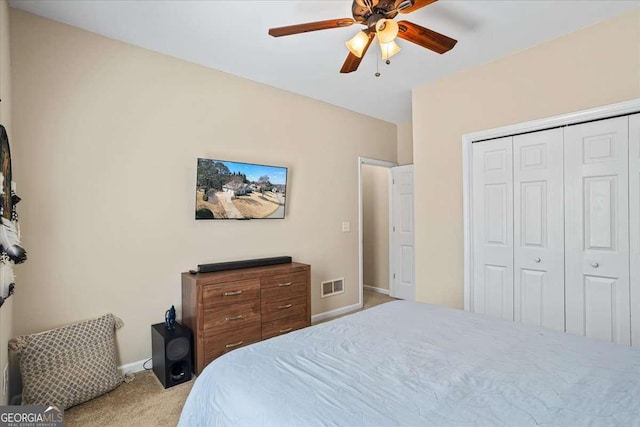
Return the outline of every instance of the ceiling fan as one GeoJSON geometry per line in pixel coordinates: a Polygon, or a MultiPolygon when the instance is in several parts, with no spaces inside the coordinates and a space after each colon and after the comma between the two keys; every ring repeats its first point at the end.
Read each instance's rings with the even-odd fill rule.
{"type": "Polygon", "coordinates": [[[346,43],[349,53],[340,71],[342,73],[348,73],[356,71],[363,57],[377,34],[382,57],[389,64],[389,58],[399,52],[400,48],[395,41],[396,36],[438,53],[442,54],[452,49],[456,45],[457,40],[410,22],[393,20],[400,13],[409,13],[435,2],[436,0],[354,0],[352,7],[353,18],[335,19],[274,28],[269,29],[269,36],[278,37],[327,29],[347,27],[357,22],[366,27],[346,43]]]}

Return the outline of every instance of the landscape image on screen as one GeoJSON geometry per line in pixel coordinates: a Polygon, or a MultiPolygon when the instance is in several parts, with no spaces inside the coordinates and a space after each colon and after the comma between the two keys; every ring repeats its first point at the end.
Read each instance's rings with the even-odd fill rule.
{"type": "Polygon", "coordinates": [[[212,219],[282,219],[285,215],[287,168],[199,158],[197,163],[196,206],[195,218],[199,220],[212,219]]]}

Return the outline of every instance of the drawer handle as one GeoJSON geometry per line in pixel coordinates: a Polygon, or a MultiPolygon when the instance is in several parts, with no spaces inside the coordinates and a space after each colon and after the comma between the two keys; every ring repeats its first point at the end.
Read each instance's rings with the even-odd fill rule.
{"type": "Polygon", "coordinates": [[[241,315],[226,317],[225,321],[232,321],[239,320],[243,318],[243,317],[242,313],[241,315]]]}
{"type": "Polygon", "coordinates": [[[284,333],[289,332],[292,330],[292,327],[290,327],[288,328],[279,330],[280,333],[284,333]]]}
{"type": "Polygon", "coordinates": [[[278,287],[287,287],[292,285],[292,282],[288,282],[286,283],[282,283],[278,284],[278,287]]]}
{"type": "Polygon", "coordinates": [[[230,296],[239,295],[243,293],[243,291],[241,290],[236,291],[224,292],[223,296],[230,296]]]}
{"type": "Polygon", "coordinates": [[[291,305],[293,304],[285,304],[287,305],[282,305],[277,308],[279,309],[287,309],[293,306],[291,305]]]}
{"type": "Polygon", "coordinates": [[[239,346],[243,344],[243,340],[239,341],[234,343],[228,344],[227,343],[225,347],[227,348],[231,348],[239,346]]]}

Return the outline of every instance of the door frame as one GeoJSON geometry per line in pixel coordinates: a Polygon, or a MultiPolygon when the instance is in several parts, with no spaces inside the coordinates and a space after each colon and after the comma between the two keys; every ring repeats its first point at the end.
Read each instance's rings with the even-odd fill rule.
{"type": "MultiPolygon", "coordinates": [[[[357,160],[358,170],[358,251],[359,287],[359,291],[358,304],[361,310],[363,306],[363,289],[364,285],[363,276],[363,198],[362,175],[362,165],[368,165],[388,168],[388,199],[389,218],[391,222],[392,208],[391,201],[392,193],[391,168],[398,166],[396,162],[382,160],[359,156],[357,160]]],[[[389,277],[390,275],[389,287],[390,293],[392,288],[391,275],[391,265],[392,261],[391,256],[391,250],[389,250],[388,259],[389,257],[389,277]]],[[[392,237],[391,224],[389,224],[389,240],[392,237]]]]}
{"type": "Polygon", "coordinates": [[[484,140],[510,136],[518,134],[543,130],[623,115],[627,115],[640,112],[640,98],[607,105],[520,123],[466,134],[462,136],[463,200],[463,223],[464,229],[463,233],[464,249],[464,311],[471,311],[472,304],[473,258],[472,254],[473,240],[471,200],[472,194],[472,143],[484,140]]]}

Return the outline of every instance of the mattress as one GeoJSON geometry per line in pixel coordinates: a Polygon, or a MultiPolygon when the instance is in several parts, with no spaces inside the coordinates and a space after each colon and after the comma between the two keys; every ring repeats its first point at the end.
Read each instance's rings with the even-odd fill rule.
{"type": "Polygon", "coordinates": [[[504,425],[525,426],[640,426],[640,350],[585,338],[494,319],[476,314],[426,304],[394,301],[348,316],[235,350],[213,361],[197,379],[186,402],[179,422],[180,426],[498,426],[504,425]]]}

